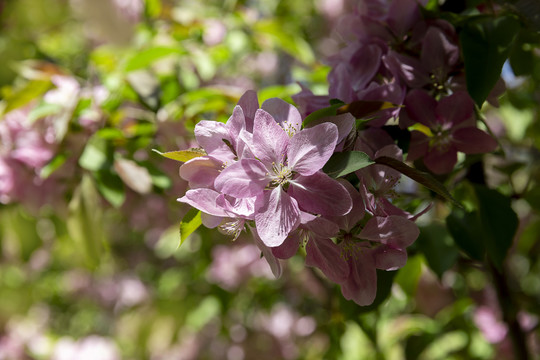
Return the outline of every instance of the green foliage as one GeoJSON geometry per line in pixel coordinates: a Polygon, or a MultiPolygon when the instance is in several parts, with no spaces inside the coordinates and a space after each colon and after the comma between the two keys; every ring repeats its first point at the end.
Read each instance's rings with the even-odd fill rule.
{"type": "Polygon", "coordinates": [[[323,167],[323,171],[331,177],[336,178],[341,177],[356,171],[370,165],[374,163],[369,157],[368,155],[363,152],[359,151],[350,151],[344,152],[334,153],[328,161],[323,167]]]}
{"type": "Polygon", "coordinates": [[[180,241],[178,247],[182,245],[187,238],[202,224],[201,213],[198,209],[191,208],[181,221],[180,226],[180,241]]]}

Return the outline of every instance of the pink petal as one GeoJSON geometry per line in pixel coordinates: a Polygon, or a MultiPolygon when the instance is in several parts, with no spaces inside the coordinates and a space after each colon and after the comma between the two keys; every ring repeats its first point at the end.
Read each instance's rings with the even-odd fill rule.
{"type": "Polygon", "coordinates": [[[238,105],[242,108],[245,118],[246,127],[246,131],[253,132],[253,125],[256,111],[259,109],[259,104],[257,94],[254,90],[247,90],[238,101],[238,105]]]}
{"type": "Polygon", "coordinates": [[[310,176],[298,176],[292,183],[287,192],[297,200],[301,209],[305,211],[326,216],[339,216],[347,214],[352,209],[352,200],[346,188],[338,182],[322,172],[318,172],[310,176]]]}
{"type": "Polygon", "coordinates": [[[289,134],[293,134],[301,130],[302,122],[302,118],[300,112],[292,105],[279,98],[272,98],[267,100],[262,104],[261,108],[269,113],[289,134]]]}
{"type": "Polygon", "coordinates": [[[238,198],[246,198],[260,195],[269,181],[267,174],[267,170],[261,162],[255,159],[243,159],[222,170],[220,174],[215,180],[214,185],[217,191],[238,198]]]}
{"type": "Polygon", "coordinates": [[[436,100],[423,90],[416,89],[409,92],[409,93],[405,99],[404,103],[407,113],[412,120],[422,123],[430,128],[434,128],[438,122],[436,118],[435,111],[437,104],[436,100]]]}
{"type": "Polygon", "coordinates": [[[457,91],[451,95],[440,100],[435,111],[438,118],[443,119],[447,127],[453,127],[469,119],[473,115],[474,109],[474,105],[473,101],[466,91],[457,91]]]}
{"type": "Polygon", "coordinates": [[[276,247],[272,247],[271,250],[274,256],[280,259],[288,259],[295,255],[298,250],[301,240],[297,230],[290,233],[289,235],[281,245],[276,247]]]}
{"type": "Polygon", "coordinates": [[[377,282],[376,270],[369,249],[365,248],[357,256],[349,258],[348,262],[351,270],[348,278],[341,286],[341,290],[344,297],[348,300],[352,300],[359,305],[362,306],[370,305],[374,300],[376,296],[377,282]]]}
{"type": "Polygon", "coordinates": [[[286,133],[270,114],[260,108],[256,113],[253,134],[253,153],[259,160],[269,168],[271,168],[273,163],[278,164],[283,163],[289,141],[289,137],[286,133]]]}
{"type": "Polygon", "coordinates": [[[251,229],[252,234],[256,245],[262,253],[265,259],[270,267],[272,272],[276,278],[280,277],[282,273],[282,268],[278,258],[274,256],[270,248],[264,244],[263,240],[260,237],[256,229],[251,229]]]}
{"type": "Polygon", "coordinates": [[[450,42],[446,34],[439,28],[432,26],[427,31],[422,42],[421,60],[426,69],[428,70],[438,78],[445,78],[448,71],[459,59],[459,47],[455,44],[450,42]]]}
{"type": "Polygon", "coordinates": [[[312,267],[317,267],[332,281],[336,283],[341,283],[345,281],[349,274],[349,267],[347,263],[341,255],[341,248],[328,238],[316,238],[309,241],[306,247],[306,265],[312,267]]]}
{"type": "Polygon", "coordinates": [[[206,213],[214,216],[223,217],[228,217],[228,215],[224,209],[216,205],[216,198],[221,195],[214,190],[201,188],[199,189],[187,190],[186,195],[176,200],[180,202],[186,203],[199,210],[206,213]]]}
{"type": "Polygon", "coordinates": [[[407,255],[406,251],[383,245],[378,247],[372,251],[373,256],[376,269],[379,269],[391,271],[392,270],[396,270],[402,267],[406,264],[407,259],[407,255]]]}
{"type": "Polygon", "coordinates": [[[424,156],[429,150],[429,137],[423,133],[415,130],[411,132],[411,140],[407,156],[407,161],[414,161],[424,156]]]}
{"type": "Polygon", "coordinates": [[[419,234],[419,230],[415,223],[401,216],[391,215],[392,216],[385,217],[375,216],[368,221],[358,236],[360,238],[366,240],[375,241],[402,249],[412,244],[417,238],[419,234]]]}
{"type": "Polygon", "coordinates": [[[306,128],[310,128],[322,123],[332,123],[336,125],[338,130],[338,137],[337,142],[338,144],[345,140],[352,130],[355,124],[355,120],[354,116],[349,113],[340,114],[335,116],[324,117],[313,121],[308,124],[306,128]]]}
{"type": "Polygon", "coordinates": [[[354,91],[362,90],[370,83],[380,67],[381,64],[382,48],[376,44],[370,44],[361,47],[350,59],[350,64],[355,70],[351,75],[350,79],[352,87],[354,91]]]}
{"type": "Polygon", "coordinates": [[[234,107],[233,113],[226,123],[226,126],[232,140],[235,141],[238,137],[241,131],[245,129],[246,126],[244,113],[241,107],[238,105],[234,107]]]}
{"type": "Polygon", "coordinates": [[[344,230],[348,232],[363,218],[365,214],[365,210],[364,199],[356,188],[348,181],[343,179],[339,179],[338,181],[348,192],[352,202],[352,208],[346,215],[342,216],[329,216],[329,219],[337,224],[339,228],[344,230]]]}
{"type": "Polygon", "coordinates": [[[290,233],[297,228],[300,223],[300,213],[297,201],[282,190],[280,186],[270,191],[268,190],[264,192],[264,195],[259,197],[256,204],[257,212],[255,216],[255,222],[258,234],[266,246],[273,247],[281,245],[290,233]]]}
{"type": "Polygon", "coordinates": [[[208,214],[209,213],[202,212],[201,215],[202,224],[206,227],[209,228],[215,228],[220,225],[224,218],[208,214]]]}
{"type": "Polygon", "coordinates": [[[453,146],[443,152],[442,152],[436,148],[431,148],[424,157],[423,161],[427,168],[436,174],[445,174],[451,172],[457,162],[457,149],[453,146]]]}
{"type": "Polygon", "coordinates": [[[247,219],[254,219],[254,214],[255,203],[256,197],[242,198],[236,198],[228,196],[221,194],[216,200],[216,205],[223,208],[228,212],[237,216],[247,219]]]}
{"type": "Polygon", "coordinates": [[[179,170],[179,174],[181,178],[189,182],[191,188],[206,187],[212,188],[214,185],[214,181],[220,174],[220,172],[223,167],[223,163],[219,160],[210,156],[204,156],[192,159],[184,163],[179,170]]]}
{"type": "MultiPolygon", "coordinates": [[[[334,237],[338,234],[340,229],[338,225],[331,221],[321,217],[314,217],[314,219],[304,224],[303,223],[303,227],[309,230],[313,234],[309,234],[321,238],[330,238],[334,237]]],[[[302,214],[306,214],[303,211],[302,214]]]]}
{"type": "Polygon", "coordinates": [[[307,128],[295,134],[290,141],[287,151],[288,165],[289,169],[293,170],[304,176],[312,175],[321,169],[326,163],[333,153],[337,142],[338,136],[337,125],[330,123],[324,123],[311,128],[307,128]]]}
{"type": "Polygon", "coordinates": [[[228,130],[225,124],[219,122],[202,120],[196,126],[194,132],[196,138],[199,145],[204,148],[207,153],[223,161],[230,161],[234,159],[235,155],[226,143],[223,141],[224,139],[230,143],[233,142],[228,130]]]}
{"type": "Polygon", "coordinates": [[[454,144],[458,150],[467,154],[473,154],[488,153],[493,151],[498,147],[497,141],[485,132],[477,128],[471,127],[467,127],[459,129],[453,133],[454,144]]]}

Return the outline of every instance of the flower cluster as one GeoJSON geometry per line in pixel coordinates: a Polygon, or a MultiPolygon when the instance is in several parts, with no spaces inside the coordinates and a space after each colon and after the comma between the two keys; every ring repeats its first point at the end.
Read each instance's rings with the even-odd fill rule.
{"type": "MultiPolygon", "coordinates": [[[[464,66],[460,56],[459,39],[453,26],[444,20],[423,18],[419,7],[427,1],[409,0],[377,1],[363,1],[355,13],[344,16],[337,31],[345,46],[329,60],[332,69],[328,76],[329,96],[316,96],[305,88],[293,98],[304,114],[329,106],[329,99],[339,99],[346,103],[363,102],[381,102],[387,104],[370,116],[369,127],[382,127],[391,120],[398,121],[400,128],[411,130],[411,142],[408,157],[411,161],[421,159],[426,167],[435,174],[449,173],[457,163],[457,152],[472,154],[491,152],[497,147],[496,141],[483,131],[478,129],[473,119],[474,103],[466,92],[464,66]]],[[[505,91],[501,80],[487,99],[496,105],[496,96],[505,91]]]]}
{"type": "MultiPolygon", "coordinates": [[[[306,265],[318,268],[331,280],[341,285],[343,295],[361,305],[367,305],[373,302],[376,292],[376,269],[394,270],[404,265],[407,257],[405,249],[418,237],[418,229],[408,213],[394,206],[389,199],[394,196],[393,188],[399,178],[399,173],[374,164],[357,172],[359,189],[344,179],[333,179],[321,170],[325,164],[353,130],[354,118],[349,114],[330,117],[303,127],[301,115],[295,107],[277,98],[266,100],[260,108],[256,94],[249,90],[242,97],[227,122],[202,121],[197,124],[194,134],[203,154],[186,162],[180,167],[180,176],[189,182],[190,188],[179,200],[201,210],[203,225],[211,228],[216,227],[236,238],[245,227],[251,228],[254,240],[277,277],[282,273],[279,259],[286,259],[294,255],[300,246],[306,247],[306,265]]],[[[401,158],[401,151],[391,142],[375,155],[386,155],[401,158]]],[[[373,145],[359,136],[357,146],[369,148],[373,145]]]]}

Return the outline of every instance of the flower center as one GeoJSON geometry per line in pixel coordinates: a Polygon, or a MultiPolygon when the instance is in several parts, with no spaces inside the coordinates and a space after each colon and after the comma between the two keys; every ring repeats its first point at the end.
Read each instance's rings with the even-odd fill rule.
{"type": "Polygon", "coordinates": [[[288,182],[292,179],[293,173],[287,166],[282,163],[272,163],[272,172],[270,173],[271,181],[270,185],[274,187],[277,186],[283,186],[288,184],[288,182]]]}

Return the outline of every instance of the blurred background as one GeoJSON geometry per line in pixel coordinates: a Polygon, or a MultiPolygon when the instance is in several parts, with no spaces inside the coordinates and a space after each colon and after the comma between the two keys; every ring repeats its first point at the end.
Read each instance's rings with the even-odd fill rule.
{"type": "MultiPolygon", "coordinates": [[[[176,201],[188,186],[178,175],[179,163],[162,157],[150,150],[169,151],[194,147],[193,127],[202,119],[226,121],[244,90],[257,89],[260,102],[272,97],[287,99],[301,90],[298,81],[318,95],[328,93],[326,59],[339,49],[340,40],[331,32],[339,17],[354,8],[349,0],[204,0],[0,0],[0,95],[2,111],[0,126],[0,360],[37,359],[71,360],[172,359],[513,359],[512,349],[488,273],[456,249],[443,221],[449,210],[441,203],[418,221],[423,233],[409,253],[408,265],[397,272],[380,272],[378,296],[373,306],[361,307],[342,298],[339,287],[305,265],[301,254],[288,261],[283,277],[276,280],[253,242],[244,234],[235,242],[215,231],[200,227],[180,246],[179,223],[190,208],[176,201]]],[[[518,70],[506,66],[504,75],[509,91],[500,99],[501,107],[484,109],[489,122],[507,148],[509,161],[500,164],[493,157],[492,185],[514,195],[533,187],[526,198],[516,197],[514,207],[522,222],[508,261],[513,291],[524,309],[518,315],[532,350],[539,354],[538,323],[540,292],[540,204],[538,140],[540,136],[538,113],[540,66],[538,49],[525,40],[523,50],[529,64],[518,70]]],[[[414,194],[426,191],[403,179],[402,191],[414,194]]],[[[402,201],[419,206],[411,197],[402,201]]]]}

